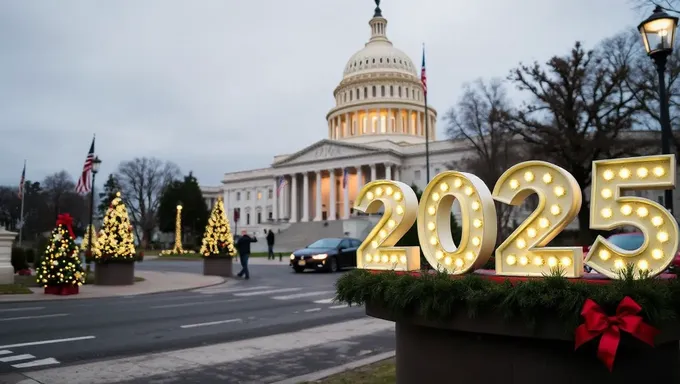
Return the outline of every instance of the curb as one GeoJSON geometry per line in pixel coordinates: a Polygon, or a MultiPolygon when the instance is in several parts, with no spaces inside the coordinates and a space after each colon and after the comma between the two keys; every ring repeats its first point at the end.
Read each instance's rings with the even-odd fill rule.
{"type": "Polygon", "coordinates": [[[324,379],[342,372],[355,369],[378,362],[391,358],[395,356],[395,351],[391,351],[379,354],[363,359],[355,361],[339,366],[316,372],[287,379],[273,383],[271,384],[299,384],[303,382],[312,382],[324,379]]]}
{"type": "MultiPolygon", "coordinates": [[[[95,299],[112,298],[127,297],[159,294],[177,292],[188,291],[216,286],[224,284],[229,281],[223,277],[221,282],[213,283],[206,285],[197,286],[186,288],[182,288],[172,289],[154,292],[149,292],[126,294],[118,294],[93,297],[78,297],[75,295],[65,300],[80,300],[95,299]]],[[[65,299],[60,299],[60,295],[53,298],[35,299],[30,299],[22,297],[17,300],[0,300],[0,305],[6,303],[31,303],[49,301],[47,302],[62,301],[65,299]]],[[[40,293],[34,293],[30,296],[35,295],[40,295],[40,293]]],[[[27,294],[20,296],[26,296],[27,294]]]]}

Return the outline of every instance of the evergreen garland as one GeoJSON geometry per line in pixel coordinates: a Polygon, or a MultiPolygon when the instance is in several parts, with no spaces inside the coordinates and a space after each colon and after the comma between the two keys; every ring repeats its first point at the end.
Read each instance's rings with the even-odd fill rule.
{"type": "Polygon", "coordinates": [[[421,316],[429,320],[445,321],[461,313],[473,318],[482,314],[499,315],[509,321],[518,320],[525,321],[530,328],[540,325],[541,319],[547,316],[564,320],[565,331],[571,333],[581,321],[580,313],[586,299],[591,298],[609,313],[614,313],[619,302],[628,295],[643,307],[641,314],[653,326],[680,318],[680,282],[676,279],[661,279],[644,276],[634,280],[632,269],[621,273],[621,280],[610,280],[603,285],[565,278],[558,273],[542,278],[511,282],[510,277],[501,283],[476,274],[453,276],[442,272],[413,274],[390,271],[381,272],[358,269],[343,275],[336,283],[336,300],[351,305],[362,305],[372,301],[400,317],[421,316]]]}

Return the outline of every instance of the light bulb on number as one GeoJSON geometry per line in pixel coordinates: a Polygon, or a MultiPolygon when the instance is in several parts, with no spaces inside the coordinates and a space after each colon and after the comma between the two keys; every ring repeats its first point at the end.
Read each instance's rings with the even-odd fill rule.
{"type": "Polygon", "coordinates": [[[654,175],[658,177],[660,177],[664,176],[665,172],[664,168],[660,167],[655,167],[653,170],[654,175]]]}
{"type": "Polygon", "coordinates": [[[472,244],[475,246],[479,246],[481,242],[481,239],[478,237],[476,236],[472,238],[472,244]]]}
{"type": "Polygon", "coordinates": [[[456,267],[460,268],[464,266],[464,261],[462,259],[458,258],[455,261],[455,263],[456,267]]]}
{"type": "Polygon", "coordinates": [[[664,254],[662,250],[660,249],[654,249],[652,252],[652,257],[657,260],[662,259],[664,256],[664,254]]]}
{"type": "Polygon", "coordinates": [[[482,227],[482,221],[479,219],[474,219],[473,221],[473,225],[475,228],[479,228],[482,227]]]}
{"type": "Polygon", "coordinates": [[[527,265],[528,263],[528,258],[525,256],[520,256],[519,261],[520,264],[523,265],[527,265]]]}
{"type": "Polygon", "coordinates": [[[645,260],[640,260],[638,263],[638,268],[641,270],[647,270],[649,267],[649,263],[645,260]]]}
{"type": "Polygon", "coordinates": [[[385,191],[385,194],[389,196],[393,194],[393,188],[391,187],[387,187],[385,191]]]}
{"type": "Polygon", "coordinates": [[[454,181],[454,187],[456,188],[460,188],[462,184],[462,180],[460,178],[456,178],[454,181]]]}
{"type": "Polygon", "coordinates": [[[561,209],[559,205],[555,204],[551,206],[550,211],[552,214],[556,216],[560,214],[561,213],[561,209]]]}
{"type": "Polygon", "coordinates": [[[543,182],[547,184],[551,183],[552,181],[552,175],[549,173],[545,173],[542,178],[543,182]]]}
{"type": "Polygon", "coordinates": [[[383,189],[381,187],[377,187],[379,188],[376,188],[375,192],[376,196],[381,196],[383,193],[383,189]]]}
{"type": "Polygon", "coordinates": [[[636,211],[637,215],[642,218],[646,217],[648,214],[649,213],[647,208],[643,207],[639,207],[636,211]]]}
{"type": "Polygon", "coordinates": [[[516,257],[513,255],[508,255],[506,259],[506,261],[508,265],[512,265],[516,264],[516,257]]]}
{"type": "Polygon", "coordinates": [[[516,189],[519,187],[519,182],[517,180],[513,179],[512,179],[509,184],[511,189],[515,190],[516,189]]]}
{"type": "Polygon", "coordinates": [[[608,199],[612,197],[613,194],[611,189],[606,188],[601,191],[601,195],[604,199],[608,199]]]}
{"type": "Polygon", "coordinates": [[[387,263],[388,261],[388,256],[386,255],[382,255],[381,260],[383,263],[387,263]]]}
{"type": "Polygon", "coordinates": [[[525,240],[520,238],[516,242],[516,246],[518,249],[522,249],[525,248],[526,244],[525,240]]]}
{"type": "Polygon", "coordinates": [[[627,179],[630,177],[631,173],[627,168],[622,168],[619,172],[619,176],[623,179],[627,179]]]}
{"type": "Polygon", "coordinates": [[[439,200],[440,199],[440,195],[436,192],[434,192],[431,196],[433,201],[435,201],[435,202],[439,200]]]}
{"type": "Polygon", "coordinates": [[[539,256],[535,256],[533,259],[533,264],[537,266],[539,266],[543,264],[543,258],[539,256]]]}
{"type": "Polygon", "coordinates": [[[549,227],[550,223],[548,219],[544,218],[540,218],[539,221],[539,225],[541,228],[545,228],[549,227]]]}
{"type": "Polygon", "coordinates": [[[465,188],[464,192],[467,196],[471,196],[473,193],[474,192],[472,188],[468,186],[468,187],[465,188]]]}
{"type": "Polygon", "coordinates": [[[472,261],[473,260],[475,256],[473,252],[467,252],[465,256],[466,259],[470,261],[472,261]]]}
{"type": "Polygon", "coordinates": [[[651,219],[652,224],[656,227],[659,227],[663,225],[664,221],[660,216],[656,216],[651,219]]]}
{"type": "Polygon", "coordinates": [[[602,249],[604,250],[600,250],[598,254],[599,258],[603,260],[607,260],[609,259],[611,255],[609,251],[602,249]]]}
{"type": "Polygon", "coordinates": [[[554,188],[554,192],[557,197],[561,197],[564,196],[565,192],[565,190],[563,187],[559,186],[558,186],[554,188]]]}
{"type": "Polygon", "coordinates": [[[366,198],[369,200],[373,200],[374,198],[374,194],[370,191],[366,193],[366,198]]]}
{"type": "Polygon", "coordinates": [[[406,264],[407,262],[407,258],[406,256],[402,256],[400,257],[400,261],[402,264],[406,264]]]}
{"type": "Polygon", "coordinates": [[[436,210],[435,206],[431,206],[429,207],[428,207],[427,211],[429,215],[433,215],[432,216],[436,214],[436,210]]]}
{"type": "Polygon", "coordinates": [[[400,201],[402,199],[402,195],[401,192],[397,191],[396,191],[393,196],[396,201],[400,201]]]}
{"type": "Polygon", "coordinates": [[[638,177],[643,178],[647,177],[649,172],[648,173],[648,169],[644,167],[642,167],[637,169],[636,173],[638,177]]]}
{"type": "Polygon", "coordinates": [[[562,257],[560,261],[561,264],[566,267],[570,266],[572,261],[569,257],[562,257]]]}
{"type": "Polygon", "coordinates": [[[473,211],[478,211],[480,208],[480,203],[477,201],[475,201],[471,203],[471,207],[473,211]]]}
{"type": "Polygon", "coordinates": [[[631,214],[633,210],[633,209],[630,205],[626,204],[622,206],[620,210],[622,214],[627,216],[631,214]]]}
{"type": "Polygon", "coordinates": [[[611,170],[607,170],[603,172],[603,178],[608,181],[612,180],[614,178],[614,174],[611,170]]]}
{"type": "Polygon", "coordinates": [[[377,241],[375,241],[375,240],[371,242],[371,246],[374,248],[378,248],[378,244],[379,245],[377,241]]]}
{"type": "Polygon", "coordinates": [[[602,217],[606,218],[610,218],[612,215],[612,210],[609,208],[605,208],[601,210],[601,213],[602,217]]]}
{"type": "Polygon", "coordinates": [[[440,186],[441,191],[445,192],[449,190],[449,185],[446,183],[441,183],[440,186]]]}
{"type": "Polygon", "coordinates": [[[437,237],[436,236],[432,236],[430,239],[430,244],[435,245],[439,244],[438,243],[437,237]]]}
{"type": "Polygon", "coordinates": [[[428,224],[428,228],[430,231],[434,231],[436,227],[434,222],[429,222],[428,224]]]}
{"type": "Polygon", "coordinates": [[[442,259],[444,256],[443,252],[439,250],[435,252],[435,255],[437,259],[442,259]]]}
{"type": "Polygon", "coordinates": [[[553,267],[557,266],[558,262],[557,258],[553,257],[549,257],[547,261],[547,263],[549,267],[553,267]]]}
{"type": "Polygon", "coordinates": [[[402,206],[400,205],[399,204],[396,208],[396,213],[400,215],[402,215],[404,212],[404,210],[402,206]]]}
{"type": "Polygon", "coordinates": [[[391,257],[390,255],[390,262],[392,263],[396,263],[397,261],[397,257],[396,255],[392,255],[391,257]]]}
{"type": "Polygon", "coordinates": [[[623,269],[625,267],[625,263],[620,259],[616,259],[614,263],[614,267],[617,269],[623,269]]]}
{"type": "Polygon", "coordinates": [[[446,257],[444,260],[444,261],[446,265],[450,265],[452,261],[450,257],[446,257]]]}
{"type": "Polygon", "coordinates": [[[658,240],[663,243],[667,242],[669,240],[669,236],[667,232],[662,232],[664,231],[657,233],[657,240],[658,240]]]}
{"type": "Polygon", "coordinates": [[[537,234],[537,233],[536,229],[532,228],[528,228],[527,231],[527,236],[531,238],[535,238],[537,234]]]}
{"type": "Polygon", "coordinates": [[[394,220],[390,219],[391,220],[388,220],[387,224],[389,228],[393,228],[395,225],[396,224],[394,220]]]}
{"type": "Polygon", "coordinates": [[[524,173],[524,179],[528,182],[530,182],[534,180],[534,174],[532,172],[528,171],[524,173]]]}
{"type": "Polygon", "coordinates": [[[379,231],[379,236],[383,238],[387,236],[387,232],[383,229],[379,231]]]}

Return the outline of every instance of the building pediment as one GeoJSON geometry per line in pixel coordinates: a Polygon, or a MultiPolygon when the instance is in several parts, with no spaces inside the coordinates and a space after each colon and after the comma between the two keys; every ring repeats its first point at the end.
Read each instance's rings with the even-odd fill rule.
{"type": "Polygon", "coordinates": [[[273,166],[276,167],[298,164],[309,163],[333,159],[337,159],[374,154],[384,152],[384,150],[376,148],[372,148],[368,146],[344,143],[328,140],[322,140],[301,150],[294,154],[274,163],[273,166]]]}

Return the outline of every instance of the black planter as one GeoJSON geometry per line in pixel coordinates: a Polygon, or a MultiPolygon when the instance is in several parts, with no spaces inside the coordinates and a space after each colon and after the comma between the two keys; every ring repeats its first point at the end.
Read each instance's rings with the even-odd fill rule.
{"type": "Polygon", "coordinates": [[[109,262],[110,263],[95,264],[95,285],[113,286],[134,285],[134,262],[124,262],[126,263],[118,262],[119,263],[109,262]]]}
{"type": "Polygon", "coordinates": [[[227,256],[211,256],[203,258],[203,275],[210,276],[233,277],[233,257],[227,256]]]}
{"type": "Polygon", "coordinates": [[[396,322],[396,364],[397,384],[467,384],[490,383],[517,384],[612,384],[639,383],[654,378],[654,382],[671,383],[680,383],[680,323],[671,324],[661,329],[662,333],[656,339],[657,346],[653,348],[623,332],[612,372],[596,357],[598,338],[574,351],[573,333],[567,332],[559,318],[545,319],[533,330],[521,322],[509,322],[498,315],[481,315],[472,320],[464,312],[445,322],[432,322],[416,316],[405,318],[394,315],[377,303],[367,303],[366,315],[396,322]]]}

